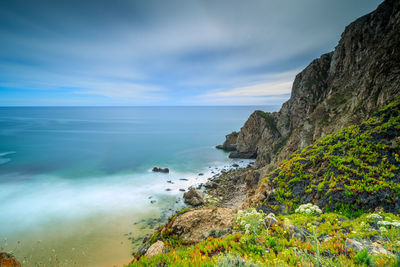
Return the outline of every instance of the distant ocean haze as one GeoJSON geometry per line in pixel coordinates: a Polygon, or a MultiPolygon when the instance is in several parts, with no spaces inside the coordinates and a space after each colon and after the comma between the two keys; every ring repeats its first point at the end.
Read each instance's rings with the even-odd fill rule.
{"type": "MultiPolygon", "coordinates": [[[[6,107],[0,108],[0,210],[0,238],[7,237],[11,243],[20,239],[22,246],[16,255],[27,257],[32,252],[29,248],[38,240],[42,240],[41,251],[57,249],[61,258],[76,258],[86,266],[99,266],[98,262],[119,262],[114,257],[129,259],[131,245],[123,233],[135,231],[131,223],[144,216],[162,212],[163,207],[173,205],[182,195],[181,188],[186,188],[194,183],[204,182],[211,174],[211,168],[230,166],[233,162],[226,152],[215,149],[215,145],[222,143],[226,134],[238,129],[254,110],[277,111],[279,106],[222,106],[217,107],[6,107]],[[168,174],[150,172],[153,166],[167,167],[172,171],[168,174]],[[86,251],[85,258],[70,254],[71,247],[86,251]],[[66,232],[57,239],[53,236],[60,231],[66,232]],[[83,233],[91,236],[82,238],[83,233]],[[201,171],[207,175],[198,176],[201,171]],[[150,200],[157,200],[151,205],[150,200]]],[[[47,255],[35,255],[37,261],[47,255]]]]}

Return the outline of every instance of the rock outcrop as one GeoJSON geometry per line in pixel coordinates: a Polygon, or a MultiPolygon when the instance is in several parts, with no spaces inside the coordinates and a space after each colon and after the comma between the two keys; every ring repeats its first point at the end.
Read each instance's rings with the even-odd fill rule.
{"type": "Polygon", "coordinates": [[[238,134],[237,132],[233,132],[230,134],[226,135],[226,139],[223,145],[217,145],[216,148],[225,150],[230,151],[234,151],[236,150],[238,134]]]}
{"type": "Polygon", "coordinates": [[[308,145],[318,139],[339,129],[359,122],[387,104],[396,97],[400,95],[400,36],[400,1],[386,0],[375,11],[358,19],[346,27],[337,46],[333,52],[322,55],[319,59],[315,59],[312,63],[296,76],[292,89],[291,98],[283,104],[279,112],[269,113],[257,111],[252,114],[239,133],[235,132],[227,136],[227,140],[220,148],[230,150],[235,149],[230,156],[248,158],[257,157],[256,166],[263,166],[270,163],[276,168],[278,162],[288,158],[291,153],[308,145]]]}
{"type": "Polygon", "coordinates": [[[197,206],[204,204],[204,201],[202,196],[201,193],[193,188],[190,188],[188,192],[185,192],[183,196],[184,200],[185,203],[196,207],[197,206]]]}
{"type": "Polygon", "coordinates": [[[172,225],[173,233],[177,235],[180,239],[186,242],[192,243],[199,242],[203,240],[212,234],[212,232],[219,231],[227,231],[231,227],[233,222],[234,214],[233,210],[226,208],[213,208],[211,209],[192,210],[178,216],[174,221],[172,225]]]}

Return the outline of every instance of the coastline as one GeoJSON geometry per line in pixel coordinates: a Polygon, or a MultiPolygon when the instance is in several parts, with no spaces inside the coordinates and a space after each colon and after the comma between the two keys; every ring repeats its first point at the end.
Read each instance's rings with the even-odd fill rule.
{"type": "Polygon", "coordinates": [[[35,230],[26,228],[17,235],[26,237],[22,238],[8,236],[8,248],[12,249],[17,246],[15,253],[17,259],[26,266],[38,262],[43,263],[56,260],[59,266],[122,266],[132,259],[132,253],[140,246],[147,235],[151,235],[156,228],[167,222],[169,217],[173,216],[181,210],[188,207],[183,200],[184,192],[178,189],[187,190],[191,187],[203,186],[212,180],[231,170],[245,167],[252,161],[244,160],[230,160],[224,164],[205,166],[200,172],[196,170],[190,173],[177,173],[172,169],[170,175],[158,174],[163,180],[149,187],[157,193],[149,194],[143,199],[144,209],[138,213],[127,213],[122,210],[111,213],[97,213],[85,219],[60,221],[50,221],[42,228],[35,230]],[[93,260],[99,258],[99,254],[103,260],[99,261],[93,260]],[[183,178],[174,180],[170,176],[183,178]],[[154,204],[149,203],[153,200],[157,200],[154,204]],[[232,167],[236,163],[240,167],[232,167]],[[173,184],[167,182],[172,179],[173,184]],[[21,241],[19,246],[14,245],[21,241]],[[79,243],[84,240],[84,244],[79,243]]]}
{"type": "Polygon", "coordinates": [[[231,210],[232,212],[241,208],[245,201],[246,197],[247,188],[249,181],[247,176],[250,170],[254,170],[255,159],[242,159],[238,158],[232,160],[230,165],[222,165],[219,167],[208,167],[208,172],[203,172],[202,179],[188,180],[193,183],[187,185],[184,192],[188,192],[191,187],[203,196],[211,200],[210,202],[206,201],[203,205],[195,206],[184,203],[183,197],[178,198],[181,205],[177,209],[173,210],[169,208],[164,210],[161,216],[151,218],[134,223],[139,224],[150,225],[149,229],[149,233],[140,236],[132,240],[133,256],[144,255],[149,248],[148,242],[151,241],[153,235],[160,231],[173,221],[177,217],[187,211],[193,211],[205,209],[209,207],[215,207],[211,209],[231,210]]]}
{"type": "MultiPolygon", "coordinates": [[[[210,166],[202,172],[187,178],[180,183],[168,184],[165,192],[175,194],[176,198],[174,209],[169,206],[160,210],[162,216],[156,216],[136,221],[132,224],[143,227],[148,226],[147,230],[153,231],[157,228],[165,224],[171,217],[175,216],[187,208],[193,208],[193,206],[184,203],[183,194],[189,191],[190,188],[194,188],[199,191],[204,195],[209,195],[212,197],[222,198],[216,206],[235,208],[226,201],[232,201],[232,197],[224,198],[224,194],[214,190],[213,184],[218,183],[219,188],[223,187],[224,184],[230,186],[229,181],[232,181],[231,173],[235,176],[246,173],[249,169],[253,168],[254,160],[250,159],[234,159],[228,164],[210,166]],[[172,189],[167,191],[167,189],[172,189]]],[[[130,239],[132,240],[133,250],[138,249],[149,234],[149,233],[130,239]]],[[[149,202],[155,199],[160,200],[151,195],[147,198],[149,202]]],[[[244,179],[239,182],[244,184],[244,179]]],[[[245,196],[245,194],[240,196],[245,196]]]]}

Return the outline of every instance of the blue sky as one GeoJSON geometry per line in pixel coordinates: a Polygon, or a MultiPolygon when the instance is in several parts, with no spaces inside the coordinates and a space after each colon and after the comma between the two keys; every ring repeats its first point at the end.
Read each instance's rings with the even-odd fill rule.
{"type": "Polygon", "coordinates": [[[234,0],[218,1],[214,0],[182,1],[150,0],[143,1],[123,0],[0,0],[0,106],[29,105],[39,106],[82,105],[255,105],[280,104],[289,98],[292,83],[296,74],[313,59],[334,49],[345,26],[355,19],[374,10],[381,1],[369,0],[259,0],[244,1],[234,0]]]}

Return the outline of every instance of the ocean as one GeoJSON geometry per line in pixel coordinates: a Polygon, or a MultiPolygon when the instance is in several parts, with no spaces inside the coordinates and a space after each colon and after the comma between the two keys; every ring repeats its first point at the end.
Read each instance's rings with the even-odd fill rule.
{"type": "Polygon", "coordinates": [[[215,149],[215,145],[223,143],[226,134],[239,129],[254,110],[277,111],[279,106],[212,106],[206,107],[4,107],[0,109],[0,249],[13,252],[26,266],[84,266],[121,266],[131,259],[133,241],[152,231],[146,219],[159,217],[182,207],[182,189],[206,181],[214,172],[230,166],[236,162],[246,166],[247,161],[229,159],[226,152],[215,149]],[[154,173],[150,170],[155,166],[170,168],[170,174],[154,173]]]}

